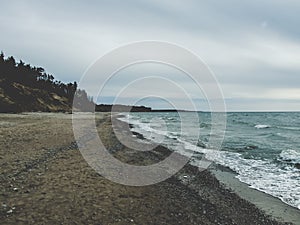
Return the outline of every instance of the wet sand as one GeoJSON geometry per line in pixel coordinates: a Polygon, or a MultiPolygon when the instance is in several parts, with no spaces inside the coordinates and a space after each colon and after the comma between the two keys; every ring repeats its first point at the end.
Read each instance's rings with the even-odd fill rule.
{"type": "MultiPolygon", "coordinates": [[[[160,183],[148,186],[134,187],[113,183],[97,173],[89,166],[82,156],[74,139],[71,120],[72,115],[59,113],[55,114],[36,113],[32,114],[0,114],[0,169],[1,173],[0,180],[0,218],[1,224],[239,224],[283,224],[277,220],[264,213],[253,204],[243,199],[219,182],[208,170],[200,172],[197,168],[188,164],[174,176],[160,183]]],[[[101,139],[109,151],[118,159],[124,162],[139,165],[147,164],[158,161],[170,154],[169,150],[160,145],[151,152],[141,152],[137,155],[131,150],[123,146],[114,135],[110,119],[107,115],[99,113],[97,117],[97,126],[101,139]]],[[[121,129],[125,125],[121,123],[117,129],[121,129]]]]}

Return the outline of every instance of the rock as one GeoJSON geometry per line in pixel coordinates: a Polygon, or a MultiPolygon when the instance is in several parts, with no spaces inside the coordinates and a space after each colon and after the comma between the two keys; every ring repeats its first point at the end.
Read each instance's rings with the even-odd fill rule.
{"type": "Polygon", "coordinates": [[[14,211],[11,209],[7,211],[7,214],[10,214],[14,211]]]}

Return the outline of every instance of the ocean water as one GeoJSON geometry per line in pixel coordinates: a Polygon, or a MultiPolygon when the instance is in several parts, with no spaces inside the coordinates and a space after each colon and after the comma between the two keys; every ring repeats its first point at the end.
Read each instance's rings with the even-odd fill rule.
{"type": "Polygon", "coordinates": [[[201,112],[197,114],[197,121],[188,113],[164,112],[162,113],[154,112],[152,113],[131,113],[121,119],[134,125],[133,130],[144,135],[146,139],[162,144],[175,151],[191,156],[191,163],[197,165],[203,155],[218,164],[228,167],[237,173],[236,177],[242,182],[246,183],[252,188],[262,191],[280,199],[284,202],[296,208],[300,209],[300,112],[277,112],[267,113],[263,112],[255,113],[227,113],[226,118],[227,124],[223,144],[218,152],[210,142],[210,138],[221,134],[217,131],[212,130],[213,126],[210,113],[201,112]],[[178,148],[179,142],[183,148],[178,148]]]}

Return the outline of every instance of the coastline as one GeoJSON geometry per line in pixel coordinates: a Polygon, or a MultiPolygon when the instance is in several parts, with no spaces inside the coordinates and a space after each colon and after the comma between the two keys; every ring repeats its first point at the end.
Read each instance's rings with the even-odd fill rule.
{"type": "MultiPolygon", "coordinates": [[[[33,114],[0,115],[1,127],[1,137],[4,141],[1,145],[0,159],[1,171],[1,187],[0,200],[2,204],[0,212],[0,217],[3,224],[37,223],[41,224],[48,223],[57,224],[62,223],[93,224],[97,223],[110,224],[265,224],[282,224],[264,213],[251,203],[241,198],[234,192],[228,189],[209,171],[200,171],[195,167],[188,164],[179,172],[167,180],[157,184],[140,187],[133,187],[117,184],[109,181],[90,168],[79,152],[73,137],[71,119],[73,115],[63,114],[33,114]]],[[[140,152],[132,157],[136,152],[126,148],[118,141],[113,132],[109,115],[97,113],[97,120],[98,130],[102,141],[115,157],[127,163],[142,165],[158,161],[170,154],[170,150],[160,145],[151,152],[140,152]]],[[[119,123],[120,129],[127,124],[119,123]]]]}
{"type": "MultiPolygon", "coordinates": [[[[285,203],[279,199],[275,197],[261,191],[252,188],[247,184],[242,182],[235,177],[235,172],[228,168],[218,164],[212,163],[212,165],[207,168],[208,173],[215,178],[221,183],[222,187],[232,192],[241,198],[252,204],[267,215],[281,222],[289,223],[294,224],[300,224],[300,211],[296,208],[285,203]]],[[[135,132],[134,133],[135,136],[140,139],[144,139],[142,134],[135,132]]],[[[183,183],[187,183],[186,181],[179,176],[178,178],[182,180],[183,183]]],[[[193,167],[197,167],[189,164],[188,166],[193,167]]],[[[130,124],[131,129],[134,126],[130,124]]]]}
{"type": "Polygon", "coordinates": [[[249,187],[247,184],[240,181],[236,178],[234,173],[225,169],[218,165],[216,167],[211,169],[211,171],[216,178],[221,182],[228,188],[234,191],[238,195],[242,198],[252,203],[257,207],[273,217],[281,221],[296,224],[300,224],[300,210],[285,203],[279,199],[266,193],[260,191],[249,187]]]}

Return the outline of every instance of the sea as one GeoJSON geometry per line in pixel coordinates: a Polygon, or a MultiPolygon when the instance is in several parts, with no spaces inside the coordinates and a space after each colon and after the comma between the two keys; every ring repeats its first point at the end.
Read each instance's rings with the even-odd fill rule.
{"type": "Polygon", "coordinates": [[[222,145],[217,149],[210,143],[211,137],[222,134],[213,128],[213,123],[218,123],[218,121],[212,120],[212,114],[208,112],[197,112],[197,122],[190,112],[132,112],[129,114],[125,114],[122,120],[132,124],[132,130],[141,134],[149,141],[156,142],[165,146],[172,150],[185,154],[191,157],[190,162],[196,165],[201,160],[203,155],[208,159],[215,163],[229,168],[236,174],[236,178],[250,187],[269,194],[296,208],[300,209],[300,112],[230,112],[226,113],[226,127],[223,139],[222,145]],[[179,149],[179,143],[184,147],[179,149]]]}

